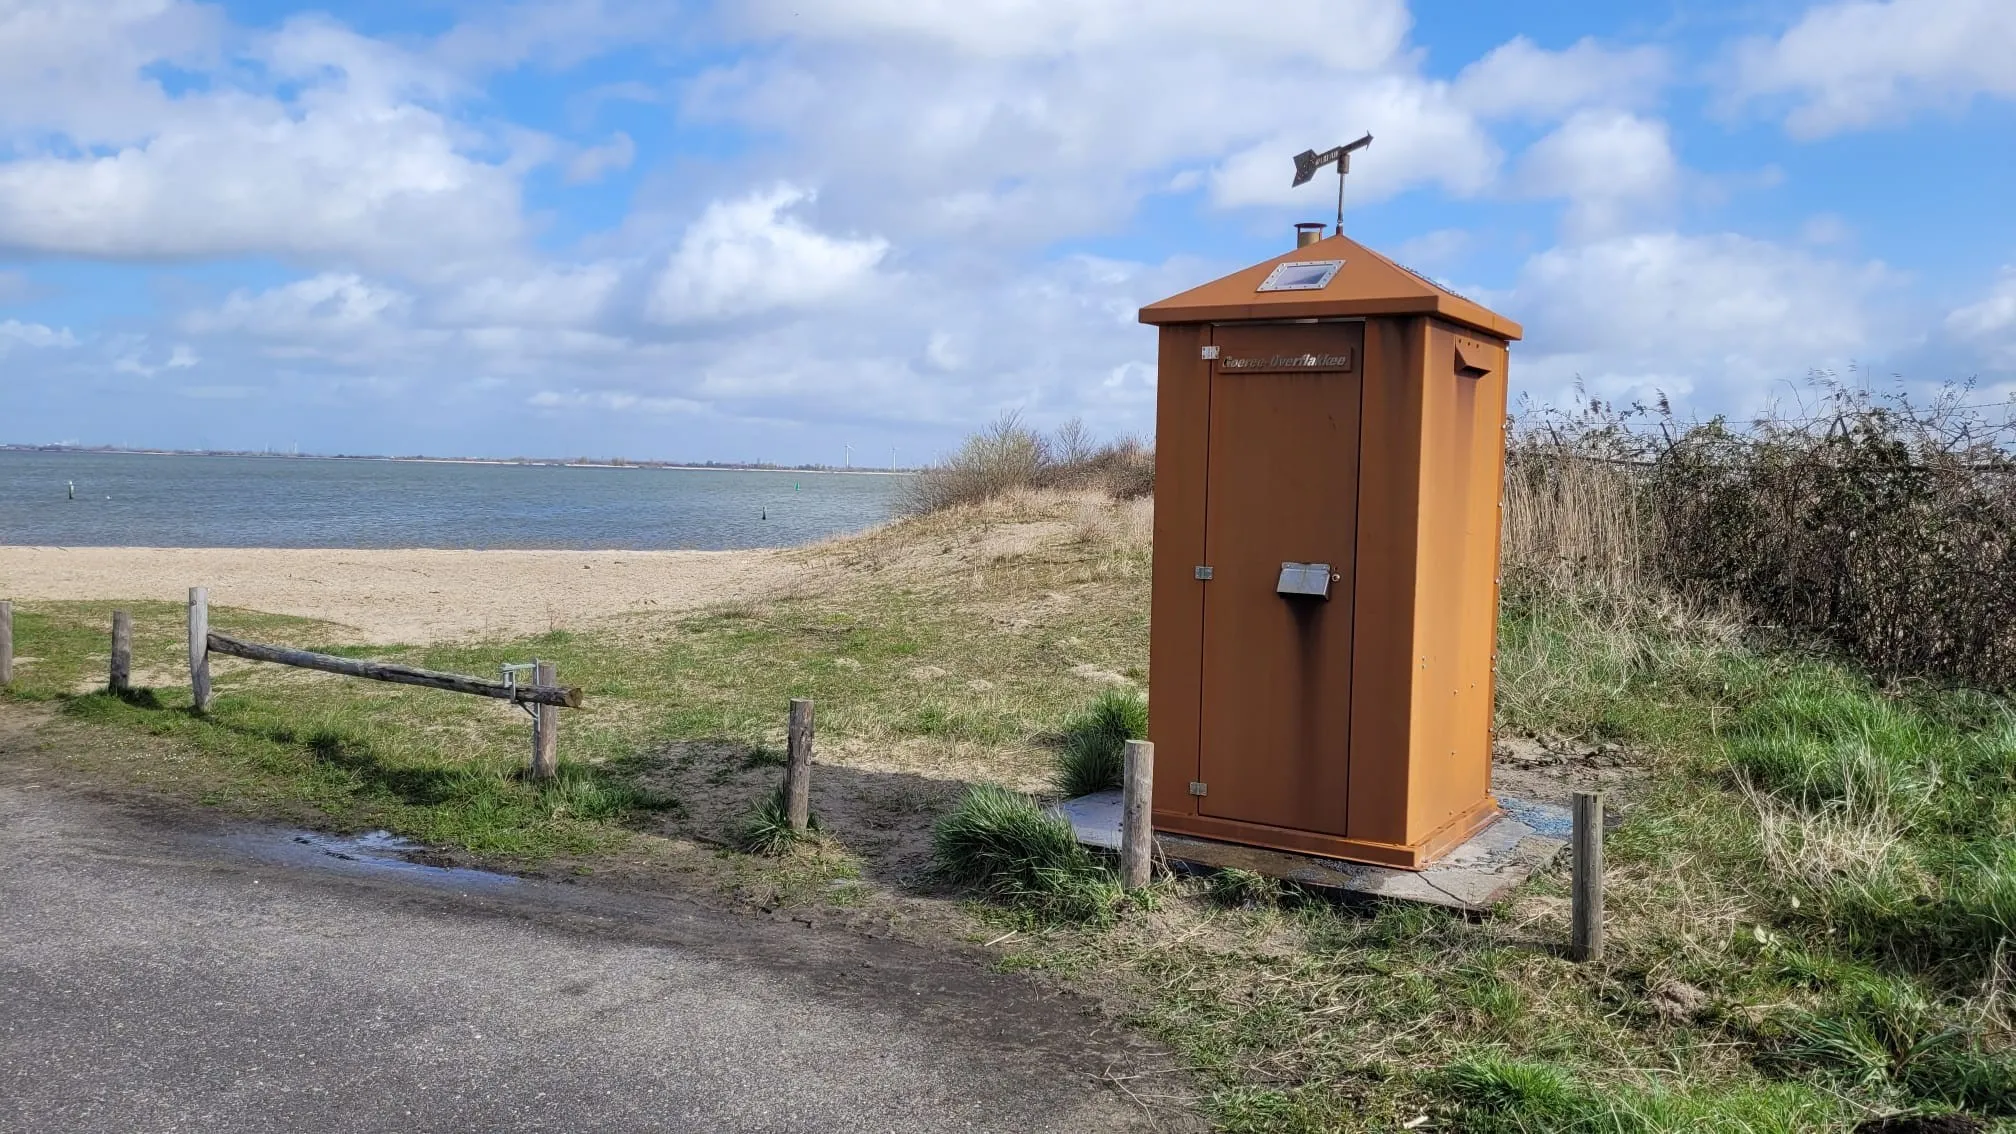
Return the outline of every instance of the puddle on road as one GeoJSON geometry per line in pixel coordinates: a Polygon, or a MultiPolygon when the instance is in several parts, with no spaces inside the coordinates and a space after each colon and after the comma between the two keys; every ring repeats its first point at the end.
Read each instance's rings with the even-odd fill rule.
{"type": "Polygon", "coordinates": [[[521,880],[516,876],[483,870],[430,864],[423,859],[437,853],[425,846],[381,830],[353,836],[338,836],[306,831],[270,830],[241,833],[228,839],[234,846],[262,857],[306,867],[375,876],[391,876],[424,883],[461,888],[494,888],[518,884],[521,880]]]}

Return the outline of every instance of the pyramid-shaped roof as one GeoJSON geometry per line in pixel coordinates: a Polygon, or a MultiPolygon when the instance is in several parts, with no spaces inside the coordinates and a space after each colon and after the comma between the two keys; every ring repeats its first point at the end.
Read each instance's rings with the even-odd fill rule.
{"type": "Polygon", "coordinates": [[[1419,314],[1434,315],[1501,339],[1518,340],[1524,336],[1520,325],[1446,289],[1342,235],[1328,237],[1140,309],[1140,322],[1157,325],[1180,323],[1317,317],[1419,314]],[[1310,261],[1342,261],[1335,273],[1319,286],[1300,285],[1276,290],[1259,290],[1278,266],[1310,261]]]}

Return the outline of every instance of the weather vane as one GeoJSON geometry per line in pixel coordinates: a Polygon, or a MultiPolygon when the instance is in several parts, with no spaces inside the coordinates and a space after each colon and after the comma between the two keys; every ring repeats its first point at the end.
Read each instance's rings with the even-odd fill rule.
{"type": "Polygon", "coordinates": [[[1319,169],[1334,162],[1338,170],[1338,197],[1336,223],[1336,234],[1341,236],[1344,198],[1344,182],[1350,168],[1350,155],[1355,151],[1369,147],[1373,139],[1368,133],[1359,139],[1347,145],[1332,148],[1319,154],[1313,150],[1306,150],[1294,158],[1296,173],[1291,187],[1298,187],[1311,180],[1319,169]]]}

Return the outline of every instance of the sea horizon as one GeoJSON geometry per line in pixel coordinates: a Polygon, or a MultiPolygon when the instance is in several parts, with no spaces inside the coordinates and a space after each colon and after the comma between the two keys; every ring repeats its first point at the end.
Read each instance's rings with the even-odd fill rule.
{"type": "Polygon", "coordinates": [[[306,453],[260,450],[155,448],[114,445],[46,444],[0,442],[0,451],[54,454],[209,457],[224,458],[467,464],[556,467],[666,469],[696,471],[811,472],[868,475],[913,475],[922,470],[912,467],[835,466],[820,464],[783,465],[765,462],[695,462],[665,459],[612,457],[607,459],[573,458],[470,456],[428,454],[306,453]]]}
{"type": "Polygon", "coordinates": [[[902,474],[880,470],[480,459],[0,447],[0,543],[16,546],[492,550],[730,550],[797,546],[871,527],[894,517],[902,474]],[[145,460],[163,455],[182,458],[169,464],[145,460]]]}

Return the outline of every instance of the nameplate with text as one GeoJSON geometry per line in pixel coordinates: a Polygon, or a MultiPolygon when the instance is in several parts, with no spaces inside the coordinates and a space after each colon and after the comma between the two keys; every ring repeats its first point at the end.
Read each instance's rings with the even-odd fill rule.
{"type": "Polygon", "coordinates": [[[1220,371],[1249,373],[1256,372],[1349,371],[1353,369],[1352,353],[1348,348],[1338,353],[1317,353],[1283,354],[1254,357],[1222,357],[1217,360],[1220,371]]]}

